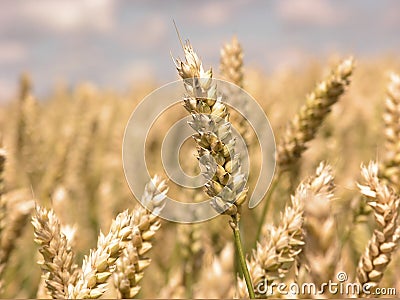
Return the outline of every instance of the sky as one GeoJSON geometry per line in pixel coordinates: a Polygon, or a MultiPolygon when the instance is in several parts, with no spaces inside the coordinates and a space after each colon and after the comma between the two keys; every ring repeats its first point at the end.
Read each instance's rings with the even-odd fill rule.
{"type": "Polygon", "coordinates": [[[0,103],[16,95],[19,74],[29,72],[34,80],[34,92],[41,97],[50,93],[56,82],[64,81],[71,87],[82,81],[88,81],[105,88],[121,91],[152,78],[162,84],[178,79],[170,55],[183,56],[173,23],[174,19],[183,38],[189,38],[206,65],[217,68],[221,46],[236,34],[244,49],[246,65],[270,72],[283,68],[293,68],[311,59],[322,60],[334,53],[343,56],[352,54],[357,58],[374,58],[384,55],[400,55],[400,0],[297,0],[191,1],[65,0],[26,0],[22,1],[2,0],[0,4],[0,103]]]}

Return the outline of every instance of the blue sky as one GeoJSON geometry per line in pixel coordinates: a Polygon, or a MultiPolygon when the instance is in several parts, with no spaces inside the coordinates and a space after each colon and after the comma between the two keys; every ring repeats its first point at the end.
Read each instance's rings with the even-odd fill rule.
{"type": "Polygon", "coordinates": [[[83,81],[90,81],[102,86],[122,91],[134,84],[139,84],[148,78],[156,78],[161,84],[177,79],[169,53],[182,55],[172,20],[177,21],[182,37],[188,37],[207,65],[217,66],[220,46],[236,34],[244,47],[246,64],[269,72],[280,68],[297,67],[311,59],[322,60],[334,53],[341,55],[353,54],[359,58],[373,58],[388,54],[400,55],[400,0],[351,0],[347,1],[331,0],[231,1],[135,1],[91,0],[26,0],[22,1],[4,0],[0,2],[0,102],[15,95],[18,76],[23,71],[29,71],[33,77],[36,91],[40,96],[48,93],[57,81],[62,80],[70,85],[83,81]]]}

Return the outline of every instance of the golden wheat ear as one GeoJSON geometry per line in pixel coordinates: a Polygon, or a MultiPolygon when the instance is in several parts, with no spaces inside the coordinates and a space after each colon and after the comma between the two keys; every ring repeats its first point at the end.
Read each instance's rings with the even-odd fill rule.
{"type": "Polygon", "coordinates": [[[41,267],[46,289],[53,299],[64,299],[68,297],[68,289],[70,285],[74,285],[76,282],[78,274],[78,268],[74,261],[75,259],[75,254],[68,239],[61,231],[61,225],[53,210],[48,210],[37,205],[36,208],[35,214],[32,218],[32,222],[34,229],[35,242],[39,245],[39,251],[44,259],[38,263],[41,267]]]}
{"type": "MultiPolygon", "coordinates": [[[[274,281],[283,279],[291,268],[304,247],[304,233],[303,224],[304,204],[312,199],[319,199],[323,198],[330,199],[333,197],[333,191],[334,187],[332,171],[330,166],[322,162],[317,169],[315,175],[308,178],[301,183],[297,188],[295,194],[291,196],[291,205],[286,206],[284,213],[282,214],[279,226],[274,226],[270,224],[264,224],[262,237],[252,254],[250,261],[248,263],[254,287],[257,294],[257,285],[267,280],[269,285],[274,281]]],[[[237,296],[240,298],[248,297],[244,280],[238,277],[237,296]]],[[[260,295],[265,297],[267,295],[260,295]]]]}
{"type": "Polygon", "coordinates": [[[296,162],[307,148],[307,142],[313,139],[322,123],[330,111],[332,106],[338,101],[340,97],[345,91],[350,82],[350,77],[354,68],[354,63],[353,58],[349,58],[340,63],[325,80],[319,83],[311,93],[307,96],[306,103],[301,107],[299,112],[287,126],[283,135],[277,146],[277,162],[280,170],[284,170],[288,168],[296,162]]]}
{"type": "Polygon", "coordinates": [[[144,275],[144,271],[150,264],[151,260],[147,256],[153,245],[153,239],[156,233],[160,228],[161,225],[160,218],[157,216],[164,207],[168,190],[167,182],[156,175],[152,179],[146,186],[142,198],[142,202],[146,207],[138,206],[131,213],[130,225],[132,229],[132,238],[126,245],[116,263],[116,269],[113,276],[114,284],[117,290],[118,297],[125,299],[135,297],[139,292],[141,288],[139,284],[144,275]]]}
{"type": "Polygon", "coordinates": [[[360,258],[357,270],[357,280],[362,284],[367,284],[371,287],[377,287],[383,276],[385,271],[398,244],[400,236],[400,227],[398,224],[398,211],[400,202],[400,198],[386,185],[382,183],[378,176],[378,163],[371,162],[366,166],[362,165],[361,172],[364,182],[363,184],[358,184],[361,193],[367,197],[367,203],[373,209],[377,227],[368,243],[367,247],[364,253],[360,258]]]}
{"type": "Polygon", "coordinates": [[[93,250],[90,251],[89,255],[84,258],[82,266],[82,271],[75,285],[69,285],[68,289],[67,298],[79,299],[84,298],[98,298],[103,295],[107,288],[107,282],[112,273],[115,269],[115,264],[126,244],[132,237],[131,216],[127,210],[117,215],[117,216],[113,221],[109,233],[105,236],[101,231],[98,238],[97,247],[93,250]]]}

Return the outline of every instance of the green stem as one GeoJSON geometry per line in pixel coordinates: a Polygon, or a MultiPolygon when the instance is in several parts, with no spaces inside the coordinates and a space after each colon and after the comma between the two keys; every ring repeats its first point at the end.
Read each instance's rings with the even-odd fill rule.
{"type": "Polygon", "coordinates": [[[233,229],[235,245],[236,247],[240,265],[245,279],[247,288],[250,298],[251,299],[255,299],[255,295],[253,286],[250,275],[245,258],[242,245],[239,227],[239,221],[237,216],[234,216],[232,229],[233,229]]]}
{"type": "Polygon", "coordinates": [[[273,193],[276,188],[280,178],[281,174],[282,173],[278,171],[277,175],[273,178],[272,182],[268,191],[267,192],[266,198],[262,213],[258,223],[258,227],[257,232],[255,238],[254,245],[259,240],[264,222],[266,217],[273,193]]]}

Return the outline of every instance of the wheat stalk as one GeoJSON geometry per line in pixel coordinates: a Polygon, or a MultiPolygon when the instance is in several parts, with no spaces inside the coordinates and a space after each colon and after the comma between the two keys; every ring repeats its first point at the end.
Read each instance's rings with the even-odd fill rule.
{"type": "Polygon", "coordinates": [[[333,104],[337,102],[350,82],[350,77],[353,71],[354,65],[353,59],[349,58],[340,63],[331,73],[329,76],[315,87],[314,91],[307,96],[306,103],[301,107],[299,112],[287,126],[283,136],[277,146],[277,159],[278,165],[281,170],[285,170],[296,162],[307,148],[307,142],[313,139],[318,129],[330,111],[333,104]]]}
{"type": "Polygon", "coordinates": [[[162,210],[165,205],[165,198],[168,191],[167,182],[156,175],[146,186],[141,202],[146,207],[139,207],[133,210],[130,225],[133,229],[131,242],[128,242],[119,259],[116,263],[116,270],[113,276],[114,284],[117,289],[119,298],[132,298],[137,295],[140,290],[139,282],[143,277],[143,272],[149,265],[151,260],[146,256],[152,247],[152,239],[161,226],[160,219],[157,215],[162,210]]]}
{"type": "Polygon", "coordinates": [[[371,287],[377,287],[383,275],[385,270],[391,259],[391,255],[395,250],[400,237],[400,228],[397,222],[398,212],[400,202],[400,198],[387,186],[381,183],[378,177],[378,165],[371,161],[368,166],[362,165],[361,169],[362,176],[365,182],[364,184],[358,184],[360,190],[363,195],[367,196],[367,203],[373,208],[377,228],[374,232],[362,257],[360,258],[357,270],[357,280],[362,284],[367,284],[371,287]]]}
{"type": "Polygon", "coordinates": [[[382,176],[390,182],[393,188],[400,190],[400,167],[399,169],[400,161],[400,76],[394,73],[390,74],[390,81],[387,87],[387,96],[385,102],[385,112],[383,116],[385,127],[384,133],[385,137],[385,156],[381,166],[382,176]]]}
{"type": "MultiPolygon", "coordinates": [[[[323,163],[321,163],[317,169],[315,175],[302,182],[297,188],[295,193],[291,198],[291,205],[286,207],[281,219],[280,225],[276,227],[268,224],[264,225],[262,241],[258,242],[256,248],[253,252],[250,260],[248,263],[256,292],[258,285],[266,280],[270,283],[275,280],[284,278],[303,248],[304,242],[303,220],[304,208],[305,203],[309,201],[324,199],[331,199],[333,192],[333,179],[330,166],[323,163]]],[[[239,278],[238,282],[237,292],[240,299],[249,296],[245,290],[243,280],[239,278]]]]}
{"type": "Polygon", "coordinates": [[[69,286],[72,286],[76,284],[78,274],[78,270],[77,266],[74,262],[75,256],[69,241],[65,235],[61,230],[61,226],[59,221],[53,210],[48,210],[37,205],[36,208],[36,214],[32,219],[32,223],[34,227],[35,242],[40,246],[39,251],[43,257],[43,261],[39,262],[43,273],[43,277],[45,281],[45,286],[53,299],[67,298],[69,286]]]}

